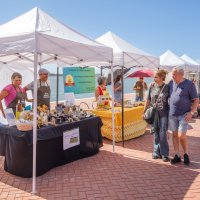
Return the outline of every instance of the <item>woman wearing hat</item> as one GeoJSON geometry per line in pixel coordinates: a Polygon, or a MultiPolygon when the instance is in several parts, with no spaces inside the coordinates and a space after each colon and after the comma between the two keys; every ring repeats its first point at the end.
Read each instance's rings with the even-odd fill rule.
{"type": "MultiPolygon", "coordinates": [[[[39,76],[39,79],[37,81],[37,105],[39,106],[46,105],[50,110],[50,95],[51,91],[50,86],[48,79],[49,71],[43,68],[40,68],[38,72],[39,76]]],[[[31,90],[33,93],[34,85],[34,81],[33,81],[27,85],[23,88],[26,90],[31,90]]]]}
{"type": "Polygon", "coordinates": [[[10,84],[3,88],[3,89],[0,94],[0,110],[1,110],[4,117],[5,117],[5,115],[3,109],[2,102],[3,98],[6,106],[6,108],[12,108],[12,109],[15,115],[16,111],[16,106],[19,101],[21,103],[24,108],[25,106],[25,100],[29,101],[26,96],[26,92],[25,91],[21,86],[22,80],[22,76],[20,73],[16,72],[14,72],[11,77],[11,84],[10,84]]]}

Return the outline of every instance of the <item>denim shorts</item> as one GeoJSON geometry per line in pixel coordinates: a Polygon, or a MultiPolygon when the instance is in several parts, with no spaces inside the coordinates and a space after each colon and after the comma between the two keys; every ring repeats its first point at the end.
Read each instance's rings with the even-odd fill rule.
{"type": "Polygon", "coordinates": [[[169,116],[169,130],[174,131],[172,132],[178,131],[180,133],[186,133],[188,129],[188,122],[185,121],[185,117],[187,113],[186,114],[177,116],[169,116]]]}

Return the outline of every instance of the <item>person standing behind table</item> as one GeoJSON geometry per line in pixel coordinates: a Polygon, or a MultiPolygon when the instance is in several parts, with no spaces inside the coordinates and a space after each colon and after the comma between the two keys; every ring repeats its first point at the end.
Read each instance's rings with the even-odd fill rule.
{"type": "Polygon", "coordinates": [[[16,116],[16,106],[19,100],[23,107],[25,107],[25,100],[29,101],[31,101],[27,99],[25,90],[20,86],[22,82],[22,76],[20,73],[16,72],[14,72],[11,77],[11,81],[12,83],[3,88],[3,89],[0,94],[0,108],[3,115],[5,118],[5,113],[4,113],[2,104],[1,100],[2,102],[3,98],[6,106],[6,108],[12,108],[13,111],[16,116]]]}
{"type": "Polygon", "coordinates": [[[151,84],[149,90],[147,98],[147,101],[144,108],[144,113],[151,104],[151,106],[155,105],[156,108],[156,112],[153,125],[154,135],[154,150],[152,156],[153,159],[156,159],[161,158],[165,162],[169,161],[169,147],[167,139],[168,121],[169,106],[168,105],[169,91],[169,87],[168,85],[164,83],[166,76],[166,71],[162,70],[158,70],[155,74],[154,79],[155,82],[151,84]]]}
{"type": "Polygon", "coordinates": [[[120,103],[121,105],[122,101],[122,84],[121,80],[122,76],[120,75],[118,75],[115,80],[114,83],[114,99],[116,103],[120,103]]]}
{"type": "Polygon", "coordinates": [[[144,78],[142,76],[141,78],[140,76],[139,81],[137,81],[133,89],[134,90],[136,90],[136,96],[135,101],[143,101],[144,99],[144,94],[145,90],[149,89],[148,88],[146,82],[144,82],[144,78]]]}
{"type": "MultiPolygon", "coordinates": [[[[43,68],[40,68],[38,72],[39,76],[39,79],[37,81],[37,104],[38,106],[45,105],[50,109],[50,95],[51,93],[50,84],[48,80],[49,71],[43,68]]],[[[31,82],[23,88],[26,90],[31,90],[33,93],[34,85],[34,81],[31,82]]]]}
{"type": "Polygon", "coordinates": [[[106,90],[107,78],[103,76],[100,76],[100,78],[99,76],[97,80],[98,84],[98,85],[95,91],[95,95],[97,101],[99,99],[97,98],[101,95],[109,95],[108,91],[106,90]]]}
{"type": "MultiPolygon", "coordinates": [[[[98,86],[96,87],[95,94],[96,101],[98,101],[98,97],[102,95],[109,95],[108,91],[106,90],[107,78],[103,76],[99,76],[101,77],[98,77],[97,82],[98,82],[98,86]]],[[[102,135],[100,134],[98,134],[99,147],[102,147],[103,146],[103,142],[102,135]]]]}
{"type": "Polygon", "coordinates": [[[189,80],[184,78],[184,71],[183,69],[179,67],[175,67],[172,71],[172,80],[169,82],[170,92],[169,107],[170,105],[169,116],[169,129],[172,131],[173,135],[173,143],[175,154],[174,158],[171,160],[171,164],[175,164],[181,162],[181,157],[179,151],[179,142],[180,142],[184,152],[184,163],[185,165],[189,165],[190,161],[188,154],[188,143],[187,139],[186,134],[188,127],[188,123],[192,118],[192,116],[197,109],[199,102],[195,85],[189,80]]]}

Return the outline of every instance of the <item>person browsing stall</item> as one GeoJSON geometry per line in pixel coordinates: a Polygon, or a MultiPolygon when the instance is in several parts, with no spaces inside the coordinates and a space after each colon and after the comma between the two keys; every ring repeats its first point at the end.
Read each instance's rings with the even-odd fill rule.
{"type": "MultiPolygon", "coordinates": [[[[50,109],[50,95],[51,93],[50,84],[48,80],[49,71],[43,68],[40,68],[38,72],[39,78],[37,81],[37,104],[38,106],[45,105],[50,109]]],[[[31,90],[33,93],[34,85],[34,81],[31,82],[23,88],[26,90],[31,90]]]]}
{"type": "Polygon", "coordinates": [[[147,97],[147,100],[144,109],[144,113],[149,106],[154,106],[156,110],[155,113],[154,121],[152,127],[152,128],[154,135],[154,148],[152,156],[153,159],[163,158],[161,159],[165,162],[169,161],[169,147],[167,139],[168,122],[169,104],[168,106],[169,91],[169,87],[168,85],[164,83],[166,76],[166,72],[163,70],[159,70],[155,73],[154,78],[154,83],[151,84],[149,90],[147,97]]]}
{"type": "Polygon", "coordinates": [[[135,100],[138,101],[143,101],[144,99],[144,94],[145,90],[149,90],[148,89],[146,82],[144,82],[144,78],[142,76],[141,78],[140,76],[139,81],[138,80],[133,88],[133,90],[137,91],[136,92],[136,96],[135,100]]]}
{"type": "Polygon", "coordinates": [[[2,102],[3,98],[6,106],[6,108],[12,108],[12,109],[15,115],[16,113],[16,107],[19,101],[21,103],[24,108],[25,106],[25,100],[27,101],[31,101],[27,99],[25,90],[21,87],[22,80],[22,76],[20,73],[16,72],[14,72],[11,77],[11,81],[12,83],[3,88],[3,89],[0,94],[0,108],[3,115],[5,118],[5,113],[4,113],[2,104],[1,100],[2,102]]]}
{"type": "Polygon", "coordinates": [[[184,70],[180,67],[175,67],[172,71],[172,79],[169,83],[170,91],[169,108],[170,106],[169,115],[169,128],[172,132],[173,136],[173,143],[175,154],[174,158],[171,160],[171,164],[176,164],[180,162],[181,162],[181,158],[179,150],[179,143],[180,143],[183,149],[184,154],[183,156],[185,165],[189,165],[190,161],[188,153],[188,142],[186,134],[188,129],[188,124],[192,118],[192,116],[197,109],[197,108],[199,104],[199,99],[198,97],[196,88],[193,82],[189,80],[184,78],[184,70]]]}

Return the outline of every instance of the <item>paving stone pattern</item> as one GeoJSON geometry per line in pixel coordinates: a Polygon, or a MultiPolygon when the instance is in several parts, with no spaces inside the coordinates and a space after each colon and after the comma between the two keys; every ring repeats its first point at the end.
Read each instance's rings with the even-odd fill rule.
{"type": "MultiPolygon", "coordinates": [[[[86,158],[55,168],[49,171],[45,174],[37,178],[37,195],[31,195],[32,185],[32,178],[21,178],[5,172],[3,167],[4,157],[0,157],[0,200],[38,200],[42,199],[55,200],[117,200],[158,200],[181,200],[183,199],[200,200],[200,118],[193,120],[190,124],[190,128],[188,132],[191,162],[190,166],[184,166],[183,162],[177,165],[172,165],[168,162],[164,162],[160,159],[156,160],[152,160],[152,145],[153,137],[147,129],[146,134],[138,138],[125,142],[124,148],[121,143],[116,143],[115,148],[115,153],[113,153],[113,147],[111,141],[104,139],[104,145],[98,154],[91,157],[86,158]]],[[[170,157],[174,156],[171,136],[169,133],[170,157]]]]}

